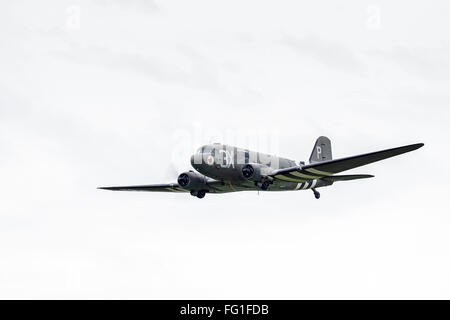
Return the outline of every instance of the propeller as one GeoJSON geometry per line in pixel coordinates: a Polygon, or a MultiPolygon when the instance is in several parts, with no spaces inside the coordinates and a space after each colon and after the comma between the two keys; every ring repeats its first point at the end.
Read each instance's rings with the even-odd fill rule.
{"type": "Polygon", "coordinates": [[[176,179],[178,176],[180,171],[178,171],[174,163],[172,161],[167,167],[164,174],[165,178],[169,180],[176,179]]]}
{"type": "Polygon", "coordinates": [[[178,178],[178,183],[181,187],[185,187],[189,184],[190,180],[189,176],[186,174],[181,174],[178,178]]]}
{"type": "Polygon", "coordinates": [[[249,165],[245,165],[242,169],[242,173],[244,177],[248,179],[252,177],[254,173],[254,169],[251,165],[247,164],[249,165]]]}

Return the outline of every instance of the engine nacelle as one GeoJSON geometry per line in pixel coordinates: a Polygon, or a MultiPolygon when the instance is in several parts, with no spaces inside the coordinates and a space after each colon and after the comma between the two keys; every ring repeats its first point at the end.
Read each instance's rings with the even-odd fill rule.
{"type": "Polygon", "coordinates": [[[269,167],[265,165],[256,163],[251,163],[243,166],[241,170],[241,175],[246,179],[252,181],[256,181],[254,182],[260,181],[271,173],[272,169],[269,167]]]}
{"type": "Polygon", "coordinates": [[[191,171],[180,174],[178,178],[178,184],[183,188],[189,190],[207,190],[207,184],[206,177],[202,175],[192,171],[191,171]]]}

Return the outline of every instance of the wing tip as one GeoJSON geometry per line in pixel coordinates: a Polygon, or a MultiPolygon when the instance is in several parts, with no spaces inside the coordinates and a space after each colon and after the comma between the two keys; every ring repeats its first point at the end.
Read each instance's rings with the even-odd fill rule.
{"type": "Polygon", "coordinates": [[[407,152],[413,151],[423,147],[426,144],[422,143],[415,143],[417,144],[413,144],[402,147],[399,147],[399,149],[402,149],[406,151],[407,152]]]}

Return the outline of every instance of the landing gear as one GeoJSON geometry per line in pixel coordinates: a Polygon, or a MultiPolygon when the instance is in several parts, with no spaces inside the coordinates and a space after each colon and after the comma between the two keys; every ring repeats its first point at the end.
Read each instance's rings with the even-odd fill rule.
{"type": "Polygon", "coordinates": [[[320,194],[314,187],[312,190],[314,193],[314,195],[316,199],[320,199],[320,194]]]}
{"type": "Polygon", "coordinates": [[[201,199],[205,197],[206,193],[205,191],[201,190],[202,191],[198,191],[197,196],[197,198],[201,199]]]}
{"type": "Polygon", "coordinates": [[[268,181],[266,181],[262,183],[261,188],[263,191],[267,191],[268,190],[270,186],[270,182],[268,181]]]}
{"type": "Polygon", "coordinates": [[[196,197],[200,199],[203,199],[205,197],[206,193],[207,192],[203,190],[197,191],[192,190],[190,193],[191,195],[196,197]]]}
{"type": "Polygon", "coordinates": [[[259,187],[261,190],[266,191],[268,190],[271,184],[271,182],[267,180],[263,182],[255,182],[255,186],[259,187]]]}

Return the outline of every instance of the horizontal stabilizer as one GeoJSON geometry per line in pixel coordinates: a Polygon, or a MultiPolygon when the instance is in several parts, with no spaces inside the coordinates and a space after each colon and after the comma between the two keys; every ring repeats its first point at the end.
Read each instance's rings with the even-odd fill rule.
{"type": "Polygon", "coordinates": [[[373,175],[361,174],[357,175],[342,175],[330,176],[322,178],[322,180],[330,182],[343,181],[357,180],[358,179],[372,178],[374,177],[373,175]]]}

